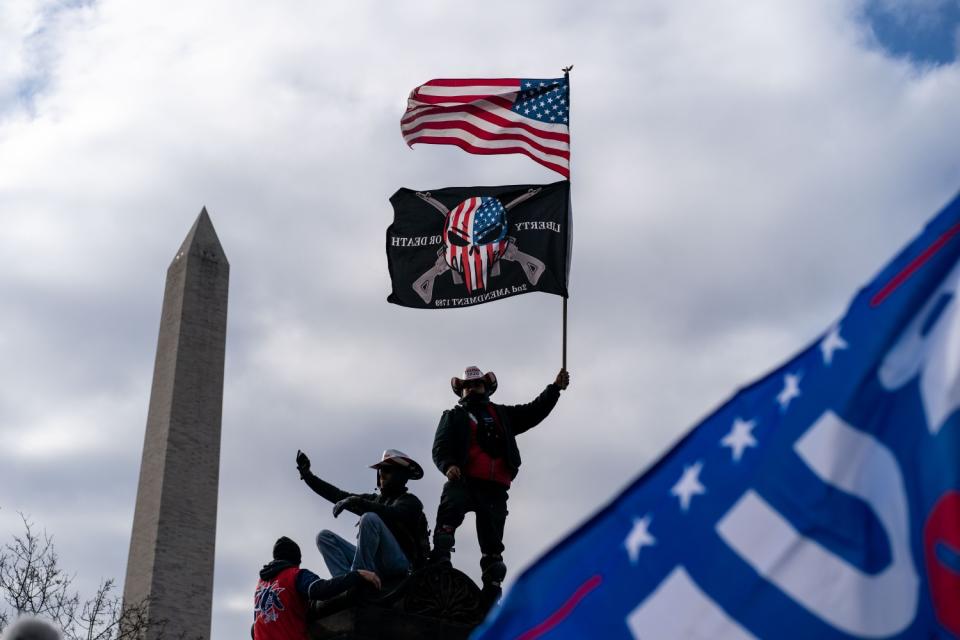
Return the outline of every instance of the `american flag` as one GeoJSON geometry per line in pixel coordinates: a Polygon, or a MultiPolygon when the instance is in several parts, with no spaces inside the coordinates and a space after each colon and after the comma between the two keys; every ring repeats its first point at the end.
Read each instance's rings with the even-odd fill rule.
{"type": "Polygon", "coordinates": [[[462,275],[466,286],[469,292],[486,288],[488,281],[488,271],[503,254],[507,247],[506,234],[506,209],[496,197],[472,197],[462,202],[449,213],[443,232],[443,239],[446,246],[446,261],[451,268],[462,275]]]}
{"type": "Polygon", "coordinates": [[[401,132],[409,146],[418,143],[455,145],[473,154],[496,154],[521,153],[569,179],[569,80],[565,77],[552,79],[434,79],[411,91],[406,112],[401,121],[401,132]]]}

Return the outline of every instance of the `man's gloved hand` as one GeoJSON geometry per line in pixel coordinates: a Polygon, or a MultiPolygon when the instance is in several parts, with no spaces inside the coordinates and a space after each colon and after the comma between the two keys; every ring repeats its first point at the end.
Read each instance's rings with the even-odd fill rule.
{"type": "Polygon", "coordinates": [[[333,508],[333,517],[338,517],[343,510],[356,505],[361,501],[361,498],[357,496],[350,496],[343,499],[336,503],[333,508]]]}
{"type": "Polygon", "coordinates": [[[565,390],[569,386],[570,380],[570,376],[569,372],[565,369],[561,369],[556,378],[554,384],[561,390],[565,390]]]}
{"type": "Polygon", "coordinates": [[[297,453],[296,460],[297,468],[301,475],[301,477],[310,471],[311,464],[309,459],[307,455],[300,450],[299,449],[297,453]]]}
{"type": "Polygon", "coordinates": [[[460,468],[456,465],[450,465],[446,470],[445,474],[450,481],[455,481],[461,479],[461,472],[460,468]]]}

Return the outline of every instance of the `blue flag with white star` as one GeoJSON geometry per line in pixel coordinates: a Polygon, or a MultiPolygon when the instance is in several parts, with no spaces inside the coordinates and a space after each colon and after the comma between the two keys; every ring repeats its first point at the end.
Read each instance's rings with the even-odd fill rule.
{"type": "Polygon", "coordinates": [[[958,197],[927,225],[926,229],[856,295],[846,312],[819,339],[772,373],[742,390],[700,424],[614,500],[522,574],[499,607],[473,636],[475,640],[547,638],[551,640],[592,638],[653,640],[919,638],[960,638],[960,280],[960,201],[958,197]]]}

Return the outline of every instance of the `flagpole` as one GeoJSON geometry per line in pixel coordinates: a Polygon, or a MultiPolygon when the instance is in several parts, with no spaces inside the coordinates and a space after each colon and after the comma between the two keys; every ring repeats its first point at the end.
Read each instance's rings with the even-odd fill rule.
{"type": "Polygon", "coordinates": [[[562,318],[563,327],[562,334],[563,334],[562,341],[562,367],[565,371],[567,364],[567,297],[563,297],[562,318]]]}
{"type": "MultiPolygon", "coordinates": [[[[568,244],[567,249],[567,293],[563,296],[562,311],[562,369],[567,370],[567,340],[568,318],[569,278],[569,273],[570,253],[572,241],[570,222],[570,210],[572,203],[572,189],[568,198],[567,221],[568,244]]],[[[569,74],[573,67],[573,64],[562,69],[567,82],[568,98],[570,94],[569,74]]],[[[569,146],[571,150],[570,156],[568,159],[568,182],[570,181],[569,175],[572,175],[572,135],[569,146]]],[[[571,124],[568,120],[568,136],[571,124]]],[[[573,105],[568,105],[568,109],[573,105]]]]}

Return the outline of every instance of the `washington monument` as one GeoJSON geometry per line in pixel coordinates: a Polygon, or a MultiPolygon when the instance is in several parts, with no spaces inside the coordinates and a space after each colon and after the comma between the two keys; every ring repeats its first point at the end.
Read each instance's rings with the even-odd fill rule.
{"type": "Polygon", "coordinates": [[[163,630],[165,637],[210,638],[216,526],[229,265],[208,215],[204,208],[168,268],[124,590],[124,607],[146,603],[148,629],[142,638],[152,640],[163,630]]]}

